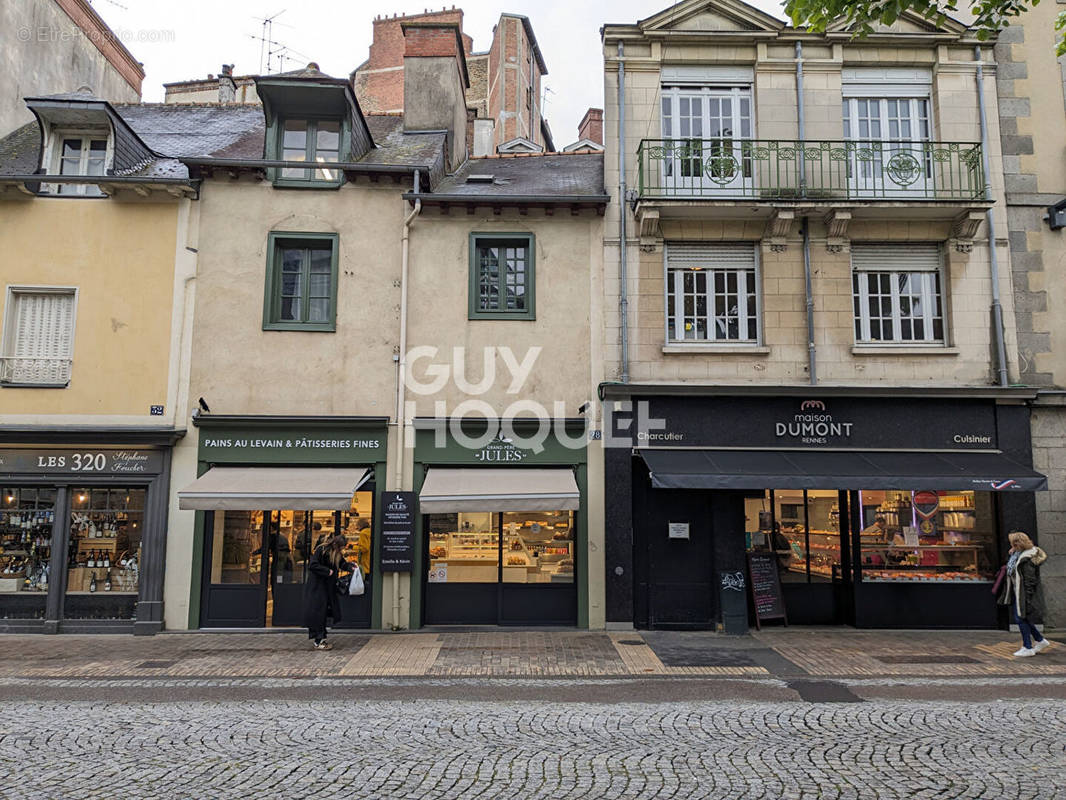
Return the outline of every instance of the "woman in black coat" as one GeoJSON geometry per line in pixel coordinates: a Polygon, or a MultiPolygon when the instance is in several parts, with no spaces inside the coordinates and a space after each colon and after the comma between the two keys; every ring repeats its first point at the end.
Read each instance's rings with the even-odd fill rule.
{"type": "Polygon", "coordinates": [[[315,549],[308,563],[308,574],[304,590],[304,623],[308,628],[310,637],[316,650],[331,650],[333,645],[326,641],[327,631],[327,617],[332,617],[334,625],[341,621],[340,596],[338,585],[338,578],[341,572],[350,572],[352,567],[343,559],[343,549],[346,543],[345,536],[337,535],[315,549]]]}
{"type": "Polygon", "coordinates": [[[1040,582],[1040,565],[1048,558],[1041,548],[1035,546],[1028,535],[1018,530],[1008,535],[1011,550],[998,603],[1011,606],[1011,619],[1018,625],[1023,641],[1023,647],[1013,654],[1017,657],[1031,657],[1048,647],[1049,643],[1035,627],[1043,621],[1044,605],[1040,582]]]}

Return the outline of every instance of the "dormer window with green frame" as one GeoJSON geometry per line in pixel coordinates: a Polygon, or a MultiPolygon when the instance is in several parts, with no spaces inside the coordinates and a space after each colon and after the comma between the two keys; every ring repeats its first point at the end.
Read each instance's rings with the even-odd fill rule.
{"type": "MultiPolygon", "coordinates": [[[[306,119],[286,118],[278,121],[278,160],[290,162],[302,162],[326,164],[339,162],[347,159],[347,125],[343,119],[306,119]]],[[[305,169],[284,167],[277,170],[274,184],[300,186],[339,185],[344,178],[340,169],[305,169]]]]}

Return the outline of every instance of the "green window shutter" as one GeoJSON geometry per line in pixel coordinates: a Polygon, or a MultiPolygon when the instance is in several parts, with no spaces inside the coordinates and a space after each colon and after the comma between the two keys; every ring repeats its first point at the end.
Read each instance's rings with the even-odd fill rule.
{"type": "Polygon", "coordinates": [[[502,319],[535,320],[535,236],[528,233],[471,233],[469,241],[469,261],[468,319],[502,319]]]}
{"type": "Polygon", "coordinates": [[[339,239],[336,233],[271,232],[268,239],[263,324],[263,330],[314,331],[335,332],[338,285],[339,239]]]}

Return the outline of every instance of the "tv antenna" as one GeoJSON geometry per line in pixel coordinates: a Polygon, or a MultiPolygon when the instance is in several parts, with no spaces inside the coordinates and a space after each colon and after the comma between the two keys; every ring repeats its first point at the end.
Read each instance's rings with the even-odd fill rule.
{"type": "MultiPolygon", "coordinates": [[[[270,16],[259,19],[261,26],[260,36],[253,35],[250,37],[260,42],[260,65],[259,70],[260,74],[270,73],[271,62],[274,57],[283,51],[284,47],[273,39],[273,28],[275,20],[286,11],[282,10],[270,16]]],[[[279,58],[279,66],[282,59],[279,58]]]]}

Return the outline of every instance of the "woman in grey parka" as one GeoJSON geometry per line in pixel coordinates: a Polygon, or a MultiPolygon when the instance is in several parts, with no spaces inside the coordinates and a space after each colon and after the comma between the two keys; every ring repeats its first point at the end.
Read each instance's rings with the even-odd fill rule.
{"type": "Polygon", "coordinates": [[[999,604],[1011,606],[1011,619],[1019,626],[1024,646],[1013,654],[1017,657],[1032,657],[1047,647],[1049,643],[1035,627],[1043,621],[1044,604],[1040,583],[1040,564],[1047,560],[1047,554],[1040,548],[1035,546],[1029,536],[1023,532],[1013,531],[1008,537],[1011,547],[1001,591],[998,600],[999,604]]]}

